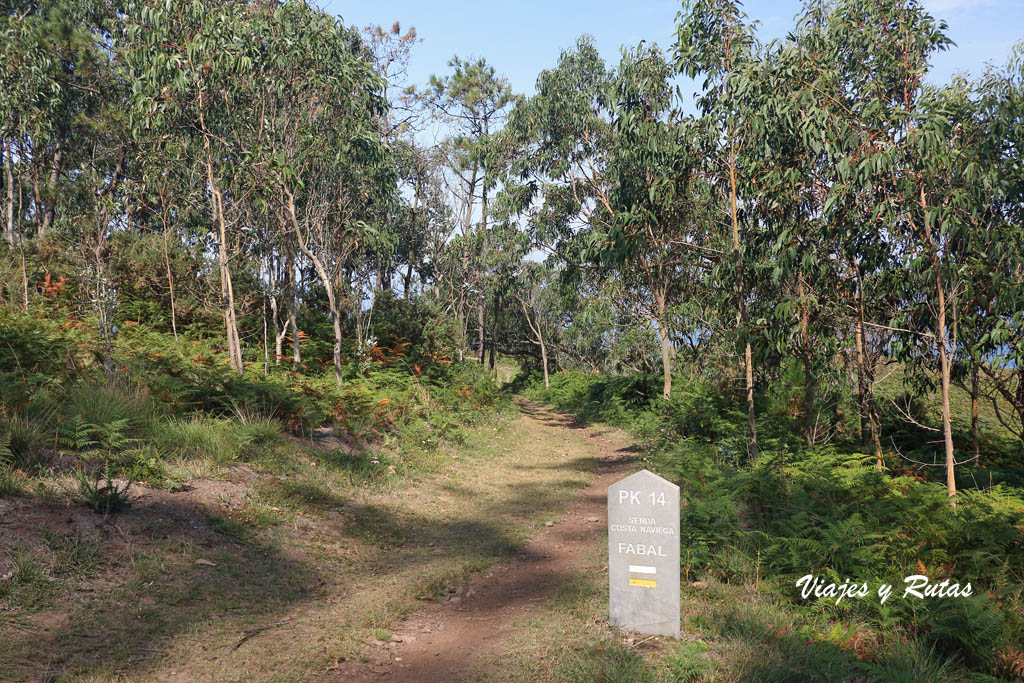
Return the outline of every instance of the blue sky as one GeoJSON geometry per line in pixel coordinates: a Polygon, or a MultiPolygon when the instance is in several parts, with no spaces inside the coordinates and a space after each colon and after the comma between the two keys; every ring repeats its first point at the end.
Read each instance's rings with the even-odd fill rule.
{"type": "MultiPolygon", "coordinates": [[[[408,81],[421,86],[433,74],[448,73],[447,61],[455,54],[465,57],[484,57],[509,79],[515,91],[531,94],[538,71],[554,65],[561,51],[572,45],[580,34],[591,34],[605,59],[616,63],[620,46],[645,40],[671,46],[675,16],[680,2],[669,0],[644,0],[605,2],[590,0],[523,0],[519,2],[382,0],[355,2],[344,0],[313,0],[330,12],[359,27],[374,24],[389,26],[397,19],[404,30],[414,25],[423,41],[415,47],[408,81]]],[[[931,79],[942,83],[958,70],[977,76],[987,63],[1004,64],[1014,43],[1024,38],[1024,0],[923,0],[928,10],[949,23],[949,34],[958,46],[936,58],[931,79]]],[[[744,5],[748,16],[761,22],[761,38],[784,37],[801,5],[800,0],[750,0],[744,5]]]]}

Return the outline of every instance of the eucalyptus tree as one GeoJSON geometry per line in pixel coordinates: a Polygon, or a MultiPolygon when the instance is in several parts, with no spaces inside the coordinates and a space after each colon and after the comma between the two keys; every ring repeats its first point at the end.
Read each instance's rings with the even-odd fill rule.
{"type": "Polygon", "coordinates": [[[30,190],[32,219],[37,236],[43,236],[53,227],[58,203],[72,193],[61,192],[61,184],[73,183],[84,152],[81,144],[106,104],[117,101],[117,91],[107,88],[111,83],[111,63],[104,51],[105,22],[108,12],[103,3],[44,0],[40,2],[15,2],[0,19],[4,40],[0,49],[5,65],[0,76],[0,110],[7,125],[0,124],[0,139],[18,142],[18,164],[30,190]]]}
{"type": "Polygon", "coordinates": [[[533,342],[539,350],[545,388],[550,388],[549,369],[549,349],[555,335],[556,327],[552,319],[558,320],[556,310],[552,306],[550,269],[538,262],[524,262],[523,267],[517,279],[518,286],[512,292],[521,309],[533,342]]]}
{"type": "Polygon", "coordinates": [[[40,127],[46,127],[46,112],[52,110],[60,98],[60,87],[52,76],[54,72],[54,56],[46,50],[39,39],[36,23],[24,8],[19,12],[12,7],[0,17],[0,130],[0,153],[3,169],[3,197],[2,228],[4,239],[9,250],[19,252],[22,302],[25,311],[30,305],[30,292],[24,231],[22,227],[29,212],[25,200],[26,180],[31,174],[26,160],[31,159],[31,135],[40,127]]]}
{"type": "Polygon", "coordinates": [[[748,454],[752,457],[758,453],[757,431],[754,395],[754,376],[750,321],[747,309],[750,295],[745,275],[746,261],[742,234],[745,221],[743,188],[752,180],[746,173],[746,157],[752,148],[760,142],[749,124],[752,106],[747,71],[757,61],[759,48],[754,33],[755,27],[741,10],[739,0],[686,0],[677,18],[677,37],[674,49],[677,68],[690,78],[704,77],[703,93],[698,100],[708,146],[709,178],[724,190],[727,215],[732,237],[732,256],[731,271],[724,274],[734,283],[736,316],[740,342],[743,346],[749,435],[748,454]]]}
{"type": "Polygon", "coordinates": [[[0,157],[2,161],[2,233],[14,259],[20,262],[22,306],[27,310],[32,290],[30,258],[40,253],[37,240],[51,232],[59,218],[65,228],[76,231],[88,224],[91,237],[101,202],[95,193],[108,179],[97,179],[92,172],[106,163],[95,155],[100,150],[103,157],[116,124],[105,125],[103,118],[119,109],[122,91],[117,85],[106,49],[104,22],[108,17],[103,3],[47,0],[41,2],[21,1],[7,3],[0,12],[0,157]]]}
{"type": "MultiPolygon", "coordinates": [[[[762,144],[750,146],[744,158],[744,173],[751,181],[745,186],[744,211],[756,229],[747,240],[747,249],[768,258],[748,265],[747,273],[755,276],[758,307],[766,322],[760,328],[762,363],[797,357],[803,373],[802,430],[808,446],[830,438],[834,430],[827,406],[838,408],[840,397],[829,391],[843,332],[849,328],[850,315],[844,314],[852,297],[849,286],[857,280],[848,276],[844,260],[847,245],[855,252],[863,248],[863,243],[848,239],[839,227],[848,225],[833,203],[831,212],[823,210],[831,180],[830,161],[818,139],[820,122],[813,118],[815,91],[804,86],[814,80],[817,54],[812,45],[818,25],[816,12],[811,10],[785,42],[774,43],[740,72],[747,99],[747,131],[762,144]]],[[[876,429],[876,456],[882,459],[876,429]]],[[[859,367],[863,367],[863,354],[859,355],[859,367]]]]}
{"type": "Polygon", "coordinates": [[[517,186],[509,189],[525,214],[536,243],[564,265],[567,277],[613,277],[619,281],[619,309],[637,324],[647,327],[659,340],[664,398],[671,396],[673,322],[670,310],[679,302],[685,283],[694,281],[693,270],[707,266],[715,251],[703,245],[702,197],[695,187],[696,150],[689,125],[678,109],[670,81],[674,71],[657,47],[644,45],[624,53],[617,69],[609,70],[589,39],[583,37],[574,49],[563,53],[556,67],[539,75],[536,95],[515,109],[509,126],[522,141],[524,151],[511,169],[517,186]]]}
{"type": "Polygon", "coordinates": [[[154,0],[139,0],[128,5],[125,17],[123,40],[119,56],[127,80],[132,84],[131,113],[133,135],[138,139],[150,136],[173,138],[187,145],[182,161],[197,164],[201,170],[212,229],[217,248],[217,264],[220,277],[220,306],[225,326],[225,335],[230,365],[240,376],[244,372],[231,267],[231,234],[241,218],[240,204],[244,199],[244,187],[233,186],[239,178],[237,173],[244,168],[237,144],[241,121],[261,118],[252,109],[247,84],[254,75],[260,45],[253,38],[251,27],[259,8],[240,2],[222,3],[202,0],[176,7],[154,0]]]}
{"type": "MultiPolygon", "coordinates": [[[[1024,175],[1021,168],[1020,150],[1024,147],[1024,46],[1017,47],[1005,68],[989,68],[981,78],[971,84],[957,78],[947,92],[967,158],[963,178],[978,189],[974,199],[983,209],[973,215],[968,229],[975,239],[985,242],[963,256],[961,264],[962,304],[953,309],[962,315],[954,320],[963,341],[958,346],[958,367],[953,374],[971,395],[971,430],[975,457],[980,451],[979,401],[988,401],[999,422],[1019,438],[1024,440],[1024,235],[1019,227],[1024,223],[1024,175]]],[[[963,240],[952,245],[963,249],[963,240]]]]}
{"type": "Polygon", "coordinates": [[[607,104],[614,77],[589,37],[582,37],[573,48],[562,53],[556,66],[541,72],[537,78],[536,95],[517,104],[510,115],[508,128],[522,151],[510,166],[505,188],[509,210],[529,215],[528,226],[536,246],[573,270],[583,266],[588,245],[597,244],[610,229],[614,212],[610,203],[611,181],[608,174],[608,161],[614,141],[611,113],[607,104]]]}
{"type": "Polygon", "coordinates": [[[409,139],[399,139],[391,146],[400,193],[404,188],[411,197],[411,201],[397,217],[398,243],[396,251],[396,267],[405,269],[401,277],[404,298],[411,298],[414,274],[419,271],[421,283],[425,282],[426,268],[424,268],[429,248],[432,222],[441,218],[432,212],[436,209],[437,187],[434,162],[428,150],[409,139]]]}
{"type": "Polygon", "coordinates": [[[663,397],[667,400],[671,397],[674,326],[670,309],[683,299],[689,285],[700,281],[702,269],[712,269],[719,251],[705,244],[708,210],[706,193],[699,192],[697,173],[701,159],[691,120],[684,118],[676,105],[671,80],[673,69],[656,46],[642,45],[624,54],[615,76],[608,104],[612,117],[613,143],[608,159],[611,188],[608,198],[613,217],[607,237],[597,256],[604,263],[617,265],[625,283],[644,294],[637,298],[641,314],[650,323],[659,340],[663,382],[663,397]]]}
{"type": "MultiPolygon", "coordinates": [[[[302,2],[282,4],[265,15],[259,36],[265,48],[256,66],[258,76],[250,81],[252,100],[259,103],[263,118],[248,121],[248,134],[241,144],[253,171],[251,181],[263,194],[263,203],[276,205],[299,251],[311,262],[327,297],[334,337],[333,360],[336,381],[342,382],[343,312],[337,285],[352,256],[368,243],[382,247],[374,208],[389,200],[394,185],[387,148],[379,136],[379,116],[385,111],[384,82],[361,51],[358,34],[345,28],[339,20],[302,2]]],[[[345,287],[356,316],[361,310],[361,299],[351,287],[345,287]]]]}
{"type": "Polygon", "coordinates": [[[985,204],[978,201],[977,166],[971,163],[971,141],[963,136],[962,125],[954,120],[956,95],[952,90],[927,86],[924,80],[930,58],[950,45],[945,24],[930,17],[918,3],[905,0],[838,0],[824,10],[821,39],[815,47],[820,66],[817,79],[811,86],[818,94],[816,111],[820,130],[828,131],[817,140],[833,162],[834,171],[826,206],[842,203],[861,207],[858,230],[879,235],[902,264],[901,277],[889,281],[905,291],[903,315],[885,327],[901,341],[906,360],[925,366],[938,365],[947,490],[953,505],[956,499],[955,460],[950,402],[952,360],[957,348],[956,309],[962,301],[962,265],[979,246],[982,231],[971,229],[985,211],[985,204]]]}
{"type": "Polygon", "coordinates": [[[843,91],[842,74],[827,57],[831,52],[828,26],[834,3],[810,3],[780,52],[772,56],[775,66],[766,86],[786,95],[765,100],[783,129],[787,147],[792,147],[795,165],[787,163],[767,177],[779,177],[781,190],[786,191],[786,173],[794,173],[789,182],[790,195],[807,198],[778,240],[774,252],[791,265],[795,256],[801,263],[797,277],[819,280],[814,301],[802,298],[788,309],[800,311],[802,331],[809,303],[824,316],[825,325],[818,330],[816,347],[830,349],[841,342],[843,355],[856,370],[851,383],[859,413],[862,443],[873,446],[878,468],[883,466],[879,418],[874,396],[874,382],[878,365],[891,347],[891,333],[873,321],[889,321],[902,301],[890,284],[899,262],[884,231],[862,229],[864,211],[870,212],[870,194],[864,191],[836,193],[839,163],[829,140],[859,141],[853,118],[848,116],[837,93],[843,91]],[[820,294],[830,295],[830,300],[820,301],[820,294]]]}

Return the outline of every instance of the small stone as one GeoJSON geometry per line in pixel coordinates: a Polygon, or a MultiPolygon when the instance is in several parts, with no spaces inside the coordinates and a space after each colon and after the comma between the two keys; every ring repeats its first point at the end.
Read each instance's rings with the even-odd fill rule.
{"type": "Polygon", "coordinates": [[[555,523],[552,521],[547,521],[544,523],[546,527],[553,527],[555,523]]]}
{"type": "Polygon", "coordinates": [[[587,519],[588,522],[598,522],[601,520],[597,517],[593,516],[589,517],[587,519]]]}
{"type": "Polygon", "coordinates": [[[400,657],[395,657],[395,661],[397,662],[401,662],[402,660],[402,658],[400,657]]]}

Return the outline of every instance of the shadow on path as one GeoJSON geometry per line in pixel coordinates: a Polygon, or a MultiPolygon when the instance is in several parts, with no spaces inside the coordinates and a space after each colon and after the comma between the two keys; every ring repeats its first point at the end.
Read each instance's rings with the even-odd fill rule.
{"type": "MultiPolygon", "coordinates": [[[[596,473],[589,486],[577,494],[567,510],[550,526],[545,526],[510,559],[475,577],[441,605],[430,605],[396,627],[398,641],[382,647],[370,663],[345,662],[327,677],[325,681],[459,681],[476,676],[479,657],[503,653],[510,636],[503,626],[554,595],[560,586],[577,573],[586,555],[606,534],[606,487],[628,474],[632,460],[626,436],[618,432],[591,428],[569,417],[523,401],[519,403],[523,417],[549,427],[567,427],[579,430],[594,454],[549,467],[596,473]]],[[[544,491],[525,489],[516,496],[516,504],[531,503],[544,491]]],[[[486,527],[471,530],[472,543],[490,544],[486,527]]]]}

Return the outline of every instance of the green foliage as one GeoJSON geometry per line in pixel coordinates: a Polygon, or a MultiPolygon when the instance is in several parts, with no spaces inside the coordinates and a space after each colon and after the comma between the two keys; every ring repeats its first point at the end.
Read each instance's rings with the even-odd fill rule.
{"type": "Polygon", "coordinates": [[[938,651],[950,655],[962,655],[971,664],[980,668],[992,666],[997,651],[1005,642],[1006,616],[987,595],[979,595],[964,599],[939,601],[929,614],[926,640],[935,646],[938,651]]]}
{"type": "Polygon", "coordinates": [[[379,346],[392,348],[401,345],[408,349],[405,358],[409,363],[416,363],[446,355],[459,343],[459,332],[456,320],[443,312],[436,303],[422,298],[413,299],[399,298],[389,291],[377,298],[374,319],[374,330],[379,346]]]}
{"type": "Polygon", "coordinates": [[[11,434],[7,425],[3,425],[0,429],[0,466],[9,466],[14,457],[11,447],[11,434]]]}
{"type": "Polygon", "coordinates": [[[681,683],[701,680],[707,672],[708,664],[705,655],[708,649],[707,644],[702,641],[689,641],[681,643],[672,650],[667,660],[668,665],[674,681],[681,683]]]}
{"type": "Polygon", "coordinates": [[[44,421],[22,414],[18,414],[11,417],[7,424],[8,435],[9,439],[10,465],[28,470],[45,465],[48,460],[48,448],[53,442],[47,443],[47,430],[44,421]]]}
{"type": "Polygon", "coordinates": [[[938,683],[953,683],[963,680],[956,668],[954,659],[941,657],[926,643],[919,639],[913,639],[898,647],[891,647],[881,657],[877,664],[870,666],[869,670],[883,680],[894,683],[915,683],[919,681],[934,681],[938,683]]]}
{"type": "Polygon", "coordinates": [[[128,495],[131,483],[126,481],[123,485],[117,483],[111,478],[109,469],[105,467],[102,472],[98,471],[90,473],[83,469],[79,471],[76,478],[78,487],[77,494],[81,502],[98,514],[106,516],[117,513],[130,506],[128,495]]]}
{"type": "Polygon", "coordinates": [[[6,551],[11,565],[10,576],[4,581],[0,581],[0,604],[11,604],[32,607],[41,602],[50,591],[53,582],[52,578],[48,573],[40,556],[27,550],[20,545],[16,545],[6,551]]]}
{"type": "MultiPolygon", "coordinates": [[[[793,578],[810,570],[826,578],[896,579],[907,567],[924,566],[931,575],[970,576],[986,596],[937,608],[906,603],[813,607],[835,619],[856,618],[908,638],[906,667],[884,652],[873,662],[893,676],[941,679],[958,666],[996,667],[988,654],[1024,630],[1020,534],[1024,512],[1024,273],[1023,52],[977,79],[931,84],[928,61],[952,45],[949,27],[914,0],[808,1],[785,38],[765,46],[737,0],[684,0],[670,55],[649,41],[625,48],[614,66],[584,37],[539,75],[534,97],[519,98],[486,59],[451,59],[451,73],[395,96],[416,33],[359,32],[305,2],[46,1],[6,4],[0,16],[0,142],[3,222],[0,244],[0,495],[17,495],[28,478],[79,464],[80,497],[105,515],[126,502],[128,482],[164,483],[172,466],[245,462],[285,472],[295,466],[287,437],[337,442],[345,448],[312,448],[320,462],[368,485],[419,462],[503,404],[505,398],[479,364],[449,362],[476,332],[481,346],[515,355],[526,369],[562,370],[543,388],[538,375],[523,375],[514,388],[582,417],[627,427],[641,438],[646,464],[683,483],[685,574],[760,585],[787,602],[793,578]],[[444,120],[452,133],[436,150],[423,149],[409,137],[427,113],[444,120]],[[943,432],[949,497],[937,483],[943,472],[905,464],[936,461],[935,426],[943,432]],[[898,359],[905,393],[876,391],[875,382],[898,359]],[[700,82],[692,115],[674,82],[680,74],[700,82]],[[963,418],[981,404],[989,420],[963,418]]],[[[623,650],[566,660],[565,678],[643,678],[649,674],[637,654],[623,650]]],[[[679,678],[700,676],[696,646],[679,654],[679,678]]],[[[775,678],[800,656],[784,654],[750,674],[775,678]]],[[[323,496],[313,489],[283,492],[284,499],[312,504],[323,496]]],[[[248,511],[264,525],[278,521],[259,505],[248,511]]]]}
{"type": "Polygon", "coordinates": [[[604,642],[601,646],[592,645],[580,651],[574,651],[561,657],[552,673],[556,680],[582,683],[592,681],[631,681],[639,683],[656,681],[655,674],[641,655],[621,642],[604,642]]]}
{"type": "Polygon", "coordinates": [[[538,376],[519,377],[516,386],[528,396],[576,413],[584,419],[608,421],[628,428],[643,437],[645,466],[677,482],[682,490],[681,528],[682,572],[690,581],[712,577],[724,582],[745,584],[755,582],[779,599],[837,618],[855,618],[912,639],[905,663],[896,654],[879,656],[879,666],[896,680],[912,680],[915,672],[954,677],[955,662],[981,670],[991,670],[995,651],[1018,640],[1024,624],[1017,611],[1024,602],[1024,550],[1020,543],[1020,529],[1024,527],[1024,496],[1019,489],[1008,485],[963,490],[959,507],[950,509],[944,487],[923,477],[876,470],[872,457],[860,452],[858,443],[840,442],[827,446],[807,447],[792,419],[766,419],[762,425],[763,447],[757,460],[747,460],[743,442],[745,417],[708,382],[676,382],[671,402],[650,399],[657,391],[656,379],[643,375],[618,379],[579,373],[553,374],[549,391],[538,376]],[[849,578],[875,585],[891,582],[900,593],[905,575],[923,573],[935,582],[945,578],[972,583],[975,597],[924,600],[893,597],[883,606],[876,600],[847,600],[837,606],[830,600],[803,602],[793,587],[797,578],[809,573],[837,583],[849,578]],[[998,593],[1001,606],[988,596],[998,593]]]}
{"type": "Polygon", "coordinates": [[[15,475],[13,470],[9,465],[0,463],[0,497],[14,497],[20,495],[23,490],[21,484],[15,475]]]}
{"type": "Polygon", "coordinates": [[[153,431],[154,443],[161,454],[187,459],[204,460],[223,466],[238,461],[249,461],[258,458],[261,453],[271,450],[281,442],[282,434],[280,426],[272,421],[263,421],[246,423],[226,418],[214,418],[195,415],[185,418],[170,418],[157,424],[153,431]]]}
{"type": "MultiPolygon", "coordinates": [[[[326,466],[347,470],[353,482],[373,483],[387,476],[391,462],[384,464],[369,448],[392,447],[400,454],[392,469],[432,462],[430,455],[444,443],[459,443],[464,437],[464,428],[505,405],[506,400],[481,366],[474,363],[449,363],[440,352],[445,340],[418,337],[419,348],[398,340],[340,387],[333,377],[271,366],[267,375],[238,378],[212,344],[202,339],[179,338],[138,325],[126,325],[113,358],[133,381],[107,382],[87,348],[78,349],[78,330],[73,326],[58,328],[32,315],[0,315],[0,331],[34,329],[25,358],[32,358],[34,344],[73,348],[67,365],[48,366],[53,375],[45,378],[18,366],[0,380],[0,393],[13,399],[0,410],[2,489],[5,496],[23,493],[23,475],[81,462],[77,496],[106,514],[121,506],[128,487],[112,483],[114,478],[156,486],[172,486],[192,462],[217,467],[243,462],[284,472],[294,467],[294,450],[285,448],[287,432],[307,437],[317,430],[328,430],[355,452],[345,457],[324,456],[326,466]]],[[[445,319],[430,306],[411,303],[387,319],[397,335],[413,331],[420,322],[445,319]]]]}

